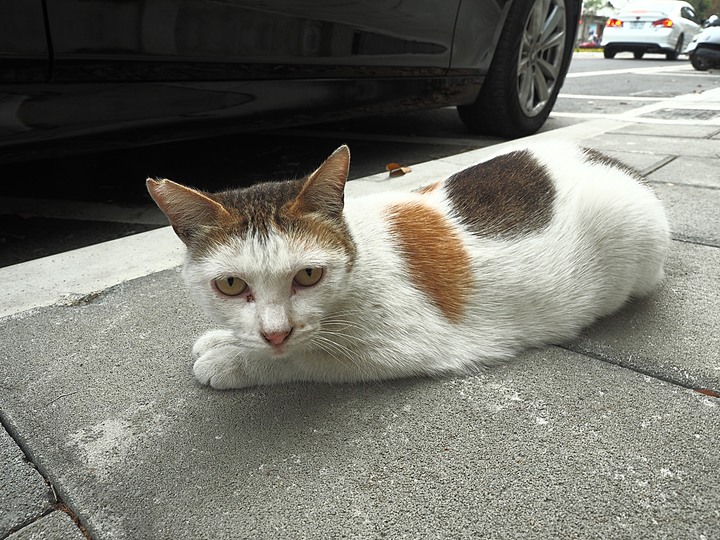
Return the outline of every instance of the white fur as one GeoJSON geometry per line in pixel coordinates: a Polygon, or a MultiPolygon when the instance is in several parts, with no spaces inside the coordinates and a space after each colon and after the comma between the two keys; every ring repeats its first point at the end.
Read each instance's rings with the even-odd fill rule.
{"type": "Polygon", "coordinates": [[[620,168],[589,162],[576,146],[554,142],[527,146],[547,168],[556,187],[554,214],[548,227],[516,239],[480,238],[453,220],[471,257],[475,287],[461,322],[455,325],[409,280],[407,266],[398,252],[388,228],[385,209],[395,202],[421,198],[446,214],[450,209],[442,188],[429,194],[387,193],[347,200],[344,214],[357,247],[357,259],[350,271],[344,254],[274,235],[268,245],[240,241],[223,247],[200,261],[187,261],[184,277],[203,305],[225,329],[209,331],[193,346],[194,372],[200,382],[220,389],[303,380],[346,382],[419,375],[468,372],[508,359],[526,348],[563,342],[576,336],[582,328],[620,308],[632,296],[646,295],[660,282],[669,242],[668,225],[662,205],[648,187],[639,183],[620,168]],[[254,301],[223,298],[207,285],[213,278],[230,274],[241,276],[252,286],[254,301]],[[295,272],[309,266],[326,268],[324,277],[317,286],[292,292],[290,283],[295,272]],[[265,342],[259,332],[290,329],[294,328],[285,348],[278,351],[265,342]]]}

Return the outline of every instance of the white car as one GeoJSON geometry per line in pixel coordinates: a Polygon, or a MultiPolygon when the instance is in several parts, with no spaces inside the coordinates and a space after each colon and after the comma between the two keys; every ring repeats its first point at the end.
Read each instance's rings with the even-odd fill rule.
{"type": "Polygon", "coordinates": [[[668,60],[675,60],[688,44],[701,29],[692,5],[682,0],[656,0],[652,1],[640,0],[629,4],[615,17],[609,19],[604,29],[601,42],[605,58],[612,58],[619,52],[632,52],[637,60],[642,58],[645,53],[658,53],[665,54],[668,60]]]}

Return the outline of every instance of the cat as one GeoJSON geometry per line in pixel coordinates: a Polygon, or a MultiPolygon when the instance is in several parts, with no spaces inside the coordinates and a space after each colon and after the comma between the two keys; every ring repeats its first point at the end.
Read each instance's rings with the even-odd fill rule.
{"type": "Polygon", "coordinates": [[[240,189],[207,193],[163,179],[147,179],[148,191],[187,248],[182,277],[201,305],[223,328],[204,333],[192,347],[194,375],[200,383],[223,389],[299,381],[355,382],[417,376],[463,375],[506,361],[526,349],[566,342],[597,319],[619,310],[631,297],[647,295],[661,282],[670,239],[668,222],[663,206],[639,173],[604,155],[569,142],[537,142],[506,152],[415,191],[387,192],[344,200],[350,161],[349,147],[343,145],[303,179],[263,183],[240,189]]]}

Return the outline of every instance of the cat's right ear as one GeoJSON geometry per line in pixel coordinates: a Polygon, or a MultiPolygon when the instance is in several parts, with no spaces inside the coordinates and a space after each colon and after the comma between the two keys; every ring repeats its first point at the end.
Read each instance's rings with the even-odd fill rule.
{"type": "Polygon", "coordinates": [[[228,212],[221,204],[199,191],[176,183],[166,179],[159,180],[148,178],[146,184],[149,193],[162,212],[166,215],[178,237],[187,245],[190,241],[195,231],[204,226],[217,224],[228,217],[228,212]]]}

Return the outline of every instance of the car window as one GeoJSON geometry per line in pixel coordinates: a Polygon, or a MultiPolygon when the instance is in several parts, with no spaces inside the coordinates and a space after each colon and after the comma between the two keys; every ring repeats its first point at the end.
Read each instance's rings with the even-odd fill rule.
{"type": "MultiPolygon", "coordinates": [[[[638,15],[642,15],[646,13],[663,13],[670,14],[673,10],[668,8],[672,7],[671,4],[645,3],[635,2],[620,11],[619,17],[632,17],[638,15]]],[[[675,8],[675,13],[677,13],[677,8],[675,8]]]]}
{"type": "Polygon", "coordinates": [[[697,22],[696,16],[694,12],[691,8],[687,7],[683,7],[681,10],[681,16],[686,19],[688,19],[694,22],[697,22]]]}

